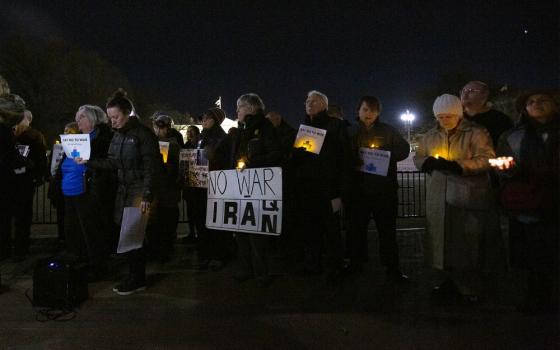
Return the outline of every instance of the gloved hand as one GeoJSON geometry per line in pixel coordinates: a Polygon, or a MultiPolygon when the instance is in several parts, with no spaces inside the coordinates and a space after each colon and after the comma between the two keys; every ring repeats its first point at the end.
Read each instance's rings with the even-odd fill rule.
{"type": "Polygon", "coordinates": [[[430,156],[424,162],[421,168],[422,171],[427,173],[430,174],[431,174],[432,171],[437,169],[438,159],[435,158],[430,156]]]}
{"type": "Polygon", "coordinates": [[[461,175],[463,171],[462,167],[455,161],[450,161],[442,158],[438,158],[440,159],[437,159],[438,163],[437,166],[437,170],[445,171],[454,174],[461,175]]]}

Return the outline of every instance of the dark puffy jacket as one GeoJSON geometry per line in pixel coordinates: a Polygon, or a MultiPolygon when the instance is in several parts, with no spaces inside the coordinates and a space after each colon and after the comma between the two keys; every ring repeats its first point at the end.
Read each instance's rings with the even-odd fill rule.
{"type": "Polygon", "coordinates": [[[304,125],[327,130],[320,154],[316,154],[300,150],[295,151],[293,156],[295,181],[307,188],[314,193],[330,200],[340,197],[347,201],[350,191],[349,192],[351,164],[351,153],[350,142],[345,121],[330,117],[324,110],[312,119],[307,115],[305,120],[304,125]]]}
{"type": "Polygon", "coordinates": [[[208,162],[208,170],[210,171],[226,169],[228,168],[229,160],[229,154],[231,147],[231,140],[220,125],[215,124],[209,129],[204,129],[200,135],[199,148],[204,149],[208,162]]]}
{"type": "Polygon", "coordinates": [[[233,141],[230,163],[230,168],[235,168],[239,160],[243,160],[248,168],[255,168],[276,166],[280,166],[282,161],[282,151],[280,141],[276,132],[272,124],[266,119],[262,113],[246,116],[245,123],[240,125],[239,132],[233,141]]]}
{"type": "Polygon", "coordinates": [[[35,129],[31,128],[28,128],[16,137],[16,142],[21,145],[25,145],[29,146],[29,153],[26,159],[27,174],[31,177],[34,184],[38,185],[42,184],[49,175],[48,160],[46,153],[46,143],[45,138],[42,133],[35,129]]]}
{"type": "Polygon", "coordinates": [[[4,124],[0,123],[0,209],[4,210],[11,207],[13,200],[17,198],[16,174],[15,174],[14,170],[25,166],[25,160],[20,155],[15,146],[15,138],[12,131],[12,128],[4,124]]]}
{"type": "Polygon", "coordinates": [[[109,147],[107,159],[91,158],[87,165],[94,169],[117,169],[118,184],[126,189],[127,193],[126,198],[138,193],[142,196],[142,200],[152,202],[157,183],[157,178],[161,168],[161,159],[157,137],[149,128],[140,123],[137,117],[130,117],[128,122],[120,129],[115,130],[114,134],[109,147]]]}
{"type": "Polygon", "coordinates": [[[358,125],[351,133],[354,174],[355,181],[352,182],[356,185],[355,189],[361,193],[372,194],[377,194],[396,191],[397,185],[397,162],[406,159],[410,151],[410,145],[392,126],[376,120],[372,127],[368,130],[361,121],[358,125]],[[383,176],[356,171],[356,167],[361,165],[361,161],[359,157],[359,149],[363,147],[368,148],[373,144],[378,149],[391,152],[391,154],[387,176],[383,176]]]}

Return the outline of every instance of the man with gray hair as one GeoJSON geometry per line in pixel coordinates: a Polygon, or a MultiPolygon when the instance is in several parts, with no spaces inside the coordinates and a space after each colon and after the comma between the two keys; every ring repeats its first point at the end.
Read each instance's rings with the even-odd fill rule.
{"type": "Polygon", "coordinates": [[[463,106],[465,119],[469,120],[477,124],[486,128],[490,134],[495,148],[499,138],[502,133],[512,128],[513,124],[512,120],[502,112],[492,109],[489,100],[490,91],[488,85],[481,81],[469,81],[462,89],[460,93],[461,102],[463,106]]]}
{"type": "Polygon", "coordinates": [[[328,99],[326,95],[315,90],[309,92],[305,103],[306,115],[303,125],[327,131],[319,154],[312,153],[300,148],[294,150],[294,176],[295,198],[294,202],[295,210],[294,226],[299,232],[295,235],[301,238],[300,247],[303,252],[303,273],[319,274],[322,270],[321,261],[323,241],[326,255],[325,276],[327,283],[337,283],[340,277],[343,265],[343,256],[340,226],[340,219],[343,203],[347,200],[350,172],[350,161],[351,157],[350,144],[345,123],[338,119],[329,117],[327,112],[328,106],[328,99]]]}

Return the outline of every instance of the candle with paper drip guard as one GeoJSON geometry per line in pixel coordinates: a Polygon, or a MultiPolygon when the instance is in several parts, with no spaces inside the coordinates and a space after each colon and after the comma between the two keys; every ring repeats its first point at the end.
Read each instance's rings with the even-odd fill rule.
{"type": "Polygon", "coordinates": [[[508,169],[514,164],[514,160],[513,157],[497,157],[499,158],[494,158],[488,159],[490,166],[500,169],[508,169]]]}

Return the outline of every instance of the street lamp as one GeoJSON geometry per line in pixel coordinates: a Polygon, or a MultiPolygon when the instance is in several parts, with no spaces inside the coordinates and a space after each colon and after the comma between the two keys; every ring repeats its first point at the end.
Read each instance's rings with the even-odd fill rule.
{"type": "Polygon", "coordinates": [[[407,108],[406,113],[401,114],[400,118],[405,124],[407,128],[408,139],[409,145],[411,141],[411,135],[410,135],[412,123],[414,120],[416,115],[412,114],[407,108]]]}

